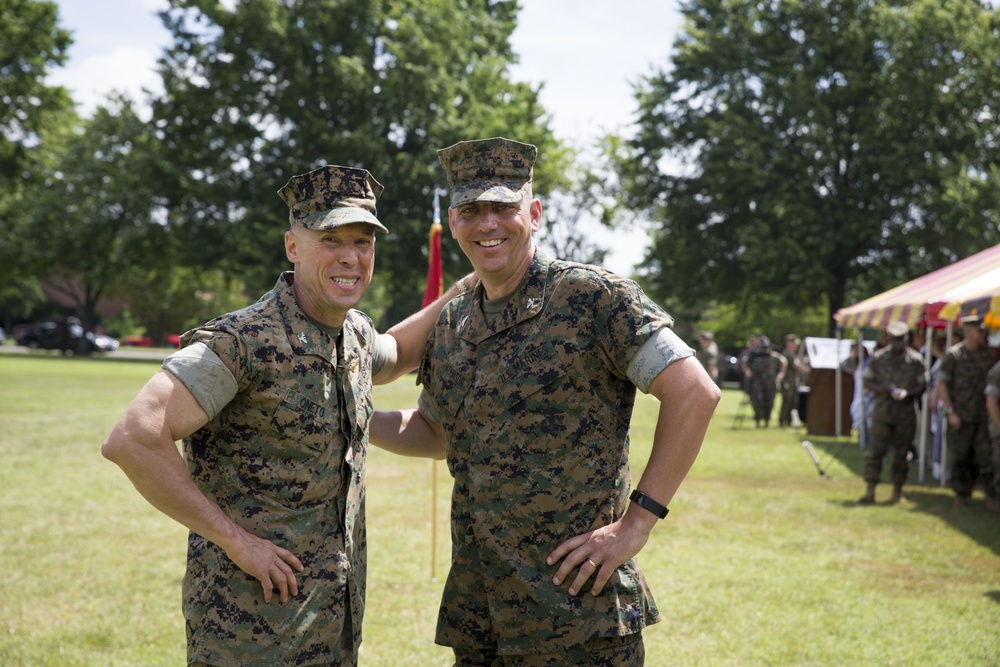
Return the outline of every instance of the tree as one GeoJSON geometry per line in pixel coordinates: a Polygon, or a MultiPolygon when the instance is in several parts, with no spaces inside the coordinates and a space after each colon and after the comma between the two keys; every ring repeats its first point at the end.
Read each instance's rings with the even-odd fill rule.
{"type": "Polygon", "coordinates": [[[0,0],[0,284],[9,285],[26,278],[19,251],[22,241],[23,192],[37,175],[35,150],[43,143],[43,137],[50,128],[72,121],[70,97],[63,87],[45,85],[45,77],[50,69],[61,65],[66,59],[71,39],[68,32],[57,27],[57,8],[54,3],[31,0],[0,0]]]}
{"type": "Polygon", "coordinates": [[[612,165],[606,156],[614,153],[621,140],[617,136],[609,135],[597,140],[594,145],[567,153],[567,161],[572,165],[567,168],[563,181],[544,202],[541,229],[536,236],[540,246],[558,258],[602,266],[608,251],[592,241],[588,234],[588,224],[613,228],[627,221],[627,214],[616,204],[619,191],[612,165]]]}
{"type": "MultiPolygon", "coordinates": [[[[154,122],[177,169],[168,186],[171,228],[182,232],[191,265],[222,267],[258,293],[273,286],[277,271],[286,266],[281,239],[289,212],[275,193],[291,176],[328,163],[364,167],[386,186],[377,208],[391,234],[378,242],[375,280],[386,284],[386,319],[394,321],[420,306],[434,188],[447,185],[436,161],[435,150],[459,140],[504,135],[538,145],[541,153],[555,158],[538,169],[543,189],[558,181],[560,153],[549,132],[535,89],[509,81],[508,65],[515,60],[508,41],[515,24],[517,3],[440,0],[243,0],[230,7],[208,0],[174,0],[161,16],[175,40],[160,63],[166,94],[154,103],[154,122]]],[[[443,247],[446,276],[454,280],[468,270],[457,246],[446,238],[443,247]]]]}
{"type": "Polygon", "coordinates": [[[652,288],[666,301],[691,305],[709,300],[742,304],[745,312],[761,311],[774,296],[802,308],[826,296],[831,314],[847,303],[941,266],[1000,241],[997,204],[1000,185],[996,170],[1000,111],[1000,33],[997,13],[974,0],[919,0],[911,2],[808,0],[760,3],[747,0],[693,0],[683,6],[686,25],[674,48],[673,69],[649,76],[638,86],[639,132],[617,159],[629,203],[644,210],[658,225],[644,268],[652,288]]]}
{"type": "Polygon", "coordinates": [[[74,301],[84,328],[89,331],[95,320],[95,306],[103,296],[126,293],[127,277],[135,267],[148,268],[168,259],[166,229],[157,215],[159,206],[152,194],[152,185],[161,169],[158,161],[156,141],[146,123],[137,116],[131,102],[119,97],[98,108],[92,118],[83,122],[81,128],[64,139],[64,146],[50,159],[59,161],[32,196],[28,215],[32,232],[22,250],[26,262],[47,267],[47,275],[63,285],[73,286],[67,293],[74,301]]]}

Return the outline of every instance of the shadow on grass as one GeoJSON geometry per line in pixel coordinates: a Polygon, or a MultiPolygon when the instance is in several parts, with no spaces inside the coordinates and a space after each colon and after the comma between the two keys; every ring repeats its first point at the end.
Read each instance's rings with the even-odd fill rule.
{"type": "MultiPolygon", "coordinates": [[[[914,463],[910,469],[910,477],[903,491],[909,508],[933,516],[1000,556],[1000,515],[988,511],[983,503],[981,492],[977,490],[970,505],[961,509],[954,509],[954,497],[949,489],[939,487],[937,482],[930,481],[921,486],[917,484],[918,471],[914,463]]],[[[820,439],[810,440],[823,467],[833,460],[837,461],[857,478],[859,491],[863,488],[864,453],[853,439],[820,439]]],[[[839,503],[846,508],[860,507],[856,499],[839,503]]],[[[1000,591],[991,591],[988,596],[1000,603],[1000,591]]],[[[887,459],[883,467],[883,478],[885,478],[889,463],[887,459]]],[[[883,500],[875,506],[894,506],[883,500]]]]}

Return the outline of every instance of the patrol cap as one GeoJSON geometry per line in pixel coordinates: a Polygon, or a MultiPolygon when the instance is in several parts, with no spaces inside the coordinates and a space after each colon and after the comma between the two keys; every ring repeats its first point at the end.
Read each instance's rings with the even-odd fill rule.
{"type": "Polygon", "coordinates": [[[785,337],[785,341],[788,342],[799,343],[801,342],[798,336],[794,334],[787,334],[785,337]]]}
{"type": "Polygon", "coordinates": [[[451,207],[454,208],[464,203],[480,201],[513,203],[521,200],[523,189],[531,183],[534,162],[537,151],[535,146],[500,137],[460,142],[438,151],[438,159],[445,172],[451,191],[451,207]]]}
{"type": "Polygon", "coordinates": [[[964,326],[971,326],[986,329],[985,320],[984,316],[973,313],[972,314],[965,316],[960,319],[960,323],[964,326]]]}
{"type": "Polygon", "coordinates": [[[886,333],[891,337],[898,338],[905,337],[909,330],[908,326],[905,322],[899,321],[893,321],[886,326],[886,333]]]}
{"type": "Polygon", "coordinates": [[[710,331],[705,330],[698,332],[697,338],[712,341],[714,340],[714,334],[710,331]]]}
{"type": "Polygon", "coordinates": [[[353,223],[368,223],[385,234],[389,230],[376,218],[376,199],[384,189],[366,169],[328,165],[303,174],[294,176],[277,192],[290,208],[289,220],[291,224],[297,223],[310,230],[323,230],[353,223]]]}

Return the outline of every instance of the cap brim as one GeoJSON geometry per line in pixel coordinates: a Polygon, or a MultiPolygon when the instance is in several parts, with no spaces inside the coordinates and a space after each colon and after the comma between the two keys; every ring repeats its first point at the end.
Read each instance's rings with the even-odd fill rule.
{"type": "Polygon", "coordinates": [[[499,182],[495,180],[488,181],[475,181],[464,183],[453,188],[451,195],[451,207],[453,208],[466,203],[483,201],[488,202],[515,203],[522,200],[522,190],[528,182],[499,182]]]}
{"type": "Polygon", "coordinates": [[[377,230],[383,233],[388,233],[387,228],[370,212],[361,208],[347,207],[340,207],[316,213],[302,218],[298,221],[307,229],[316,230],[324,230],[355,223],[365,223],[373,226],[377,230]]]}

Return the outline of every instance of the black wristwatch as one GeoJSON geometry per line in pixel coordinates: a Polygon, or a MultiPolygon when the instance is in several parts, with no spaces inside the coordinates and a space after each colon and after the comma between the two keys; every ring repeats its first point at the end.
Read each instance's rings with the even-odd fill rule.
{"type": "Polygon", "coordinates": [[[631,501],[658,517],[660,519],[664,519],[669,512],[668,508],[662,505],[637,489],[634,489],[629,497],[631,501]]]}

